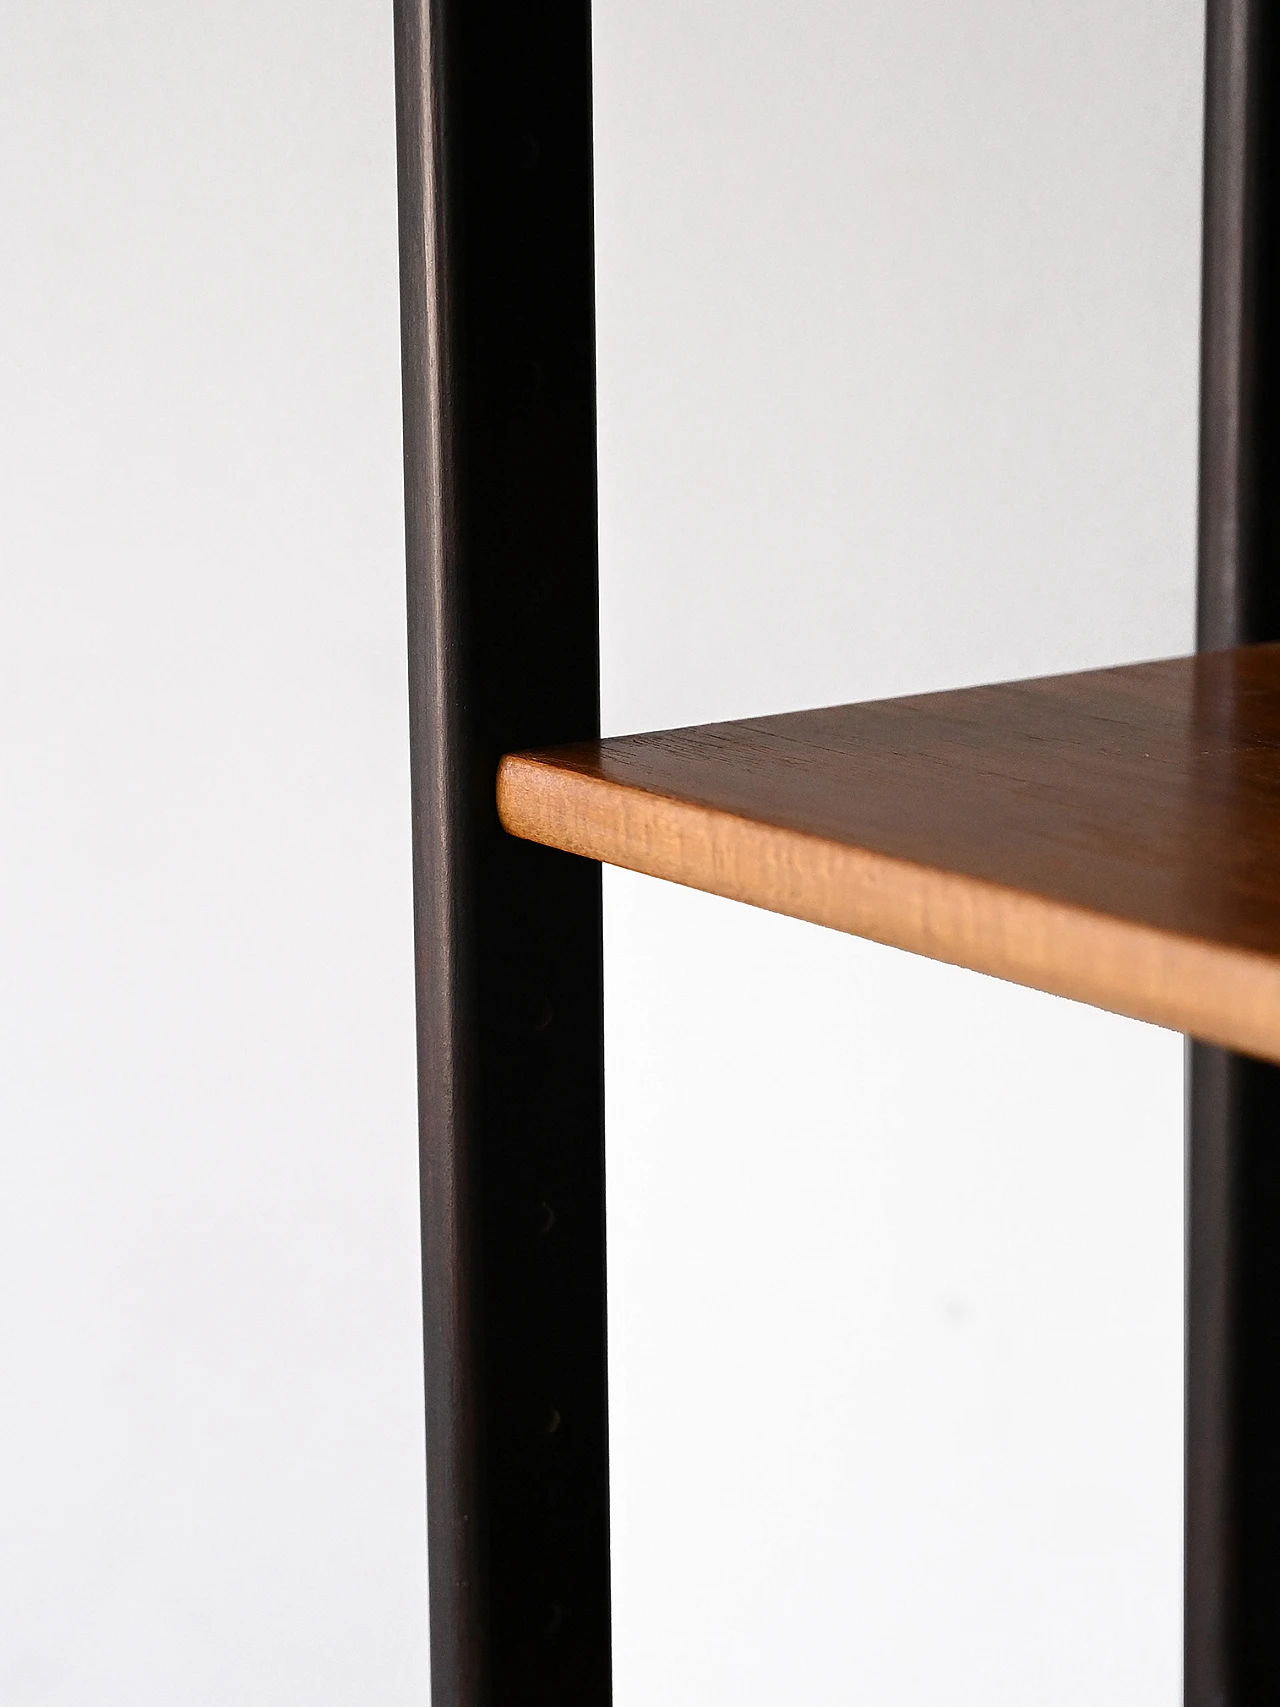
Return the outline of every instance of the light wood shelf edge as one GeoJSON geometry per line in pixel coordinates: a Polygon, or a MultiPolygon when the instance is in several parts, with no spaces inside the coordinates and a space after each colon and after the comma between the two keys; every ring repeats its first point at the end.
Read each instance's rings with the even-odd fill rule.
{"type": "Polygon", "coordinates": [[[1095,912],[980,879],[850,846],[575,771],[535,757],[513,755],[503,758],[497,777],[497,806],[502,827],[518,837],[796,918],[1195,1036],[1203,1040],[1280,1063],[1280,960],[1095,912]]]}

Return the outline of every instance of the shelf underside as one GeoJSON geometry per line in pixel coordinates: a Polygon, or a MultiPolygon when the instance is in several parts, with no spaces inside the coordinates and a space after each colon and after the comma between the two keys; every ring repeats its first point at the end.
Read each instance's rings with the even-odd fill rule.
{"type": "Polygon", "coordinates": [[[619,738],[505,757],[498,776],[498,807],[503,826],[518,836],[1057,993],[1280,1062],[1280,649],[1277,644],[1092,672],[619,738]]]}

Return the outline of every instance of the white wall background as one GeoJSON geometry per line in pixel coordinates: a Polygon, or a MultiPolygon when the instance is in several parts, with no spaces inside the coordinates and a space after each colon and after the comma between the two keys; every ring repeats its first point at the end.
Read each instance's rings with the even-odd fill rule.
{"type": "MultiPolygon", "coordinates": [[[[13,1707],[418,1704],[425,1682],[390,20],[386,0],[14,1],[0,11],[0,553],[0,1700],[13,1707]]],[[[1169,1035],[615,873],[607,881],[612,1354],[618,1703],[1174,1707],[1179,1682],[1181,1046],[1169,1035]]],[[[649,726],[1121,660],[1186,647],[1191,605],[1201,9],[1184,0],[1020,6],[1009,0],[901,0],[897,6],[596,0],[604,701],[609,728],[649,726]]]]}
{"type": "Polygon", "coordinates": [[[384,0],[8,0],[0,9],[0,554],[0,1700],[8,1707],[379,1707],[425,1700],[424,1570],[391,37],[384,0]]]}
{"type": "MultiPolygon", "coordinates": [[[[606,874],[612,1453],[618,1706],[1175,1707],[1180,1676],[1181,1049],[1173,1036],[618,872],[606,874]]],[[[614,732],[1132,660],[1191,645],[1203,6],[1185,0],[1013,1],[595,0],[604,718],[614,732]]]]}

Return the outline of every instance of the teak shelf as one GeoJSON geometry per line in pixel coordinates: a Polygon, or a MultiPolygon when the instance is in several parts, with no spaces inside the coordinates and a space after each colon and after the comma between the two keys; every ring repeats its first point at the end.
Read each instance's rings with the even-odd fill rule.
{"type": "Polygon", "coordinates": [[[590,0],[394,0],[396,68],[432,1692],[433,1707],[609,1707],[611,1683],[601,861],[606,859],[1182,1029],[1189,1045],[1184,1707],[1277,1707],[1280,1690],[1280,1073],[1280,736],[1280,600],[1280,20],[1262,0],[1207,0],[1197,640],[1202,657],[599,742],[590,0]]]}
{"type": "Polygon", "coordinates": [[[496,787],[500,820],[515,835],[1079,1000],[1280,1062],[1280,646],[1268,645],[1118,668],[589,742],[503,758],[496,787]]]}

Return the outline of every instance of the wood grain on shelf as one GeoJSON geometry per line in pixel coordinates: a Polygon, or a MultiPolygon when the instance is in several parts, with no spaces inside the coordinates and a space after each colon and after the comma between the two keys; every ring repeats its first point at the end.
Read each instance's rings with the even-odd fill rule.
{"type": "Polygon", "coordinates": [[[1280,1062],[1280,644],[1090,672],[619,738],[504,758],[498,776],[498,815],[515,835],[1086,1002],[1280,1062]]]}

